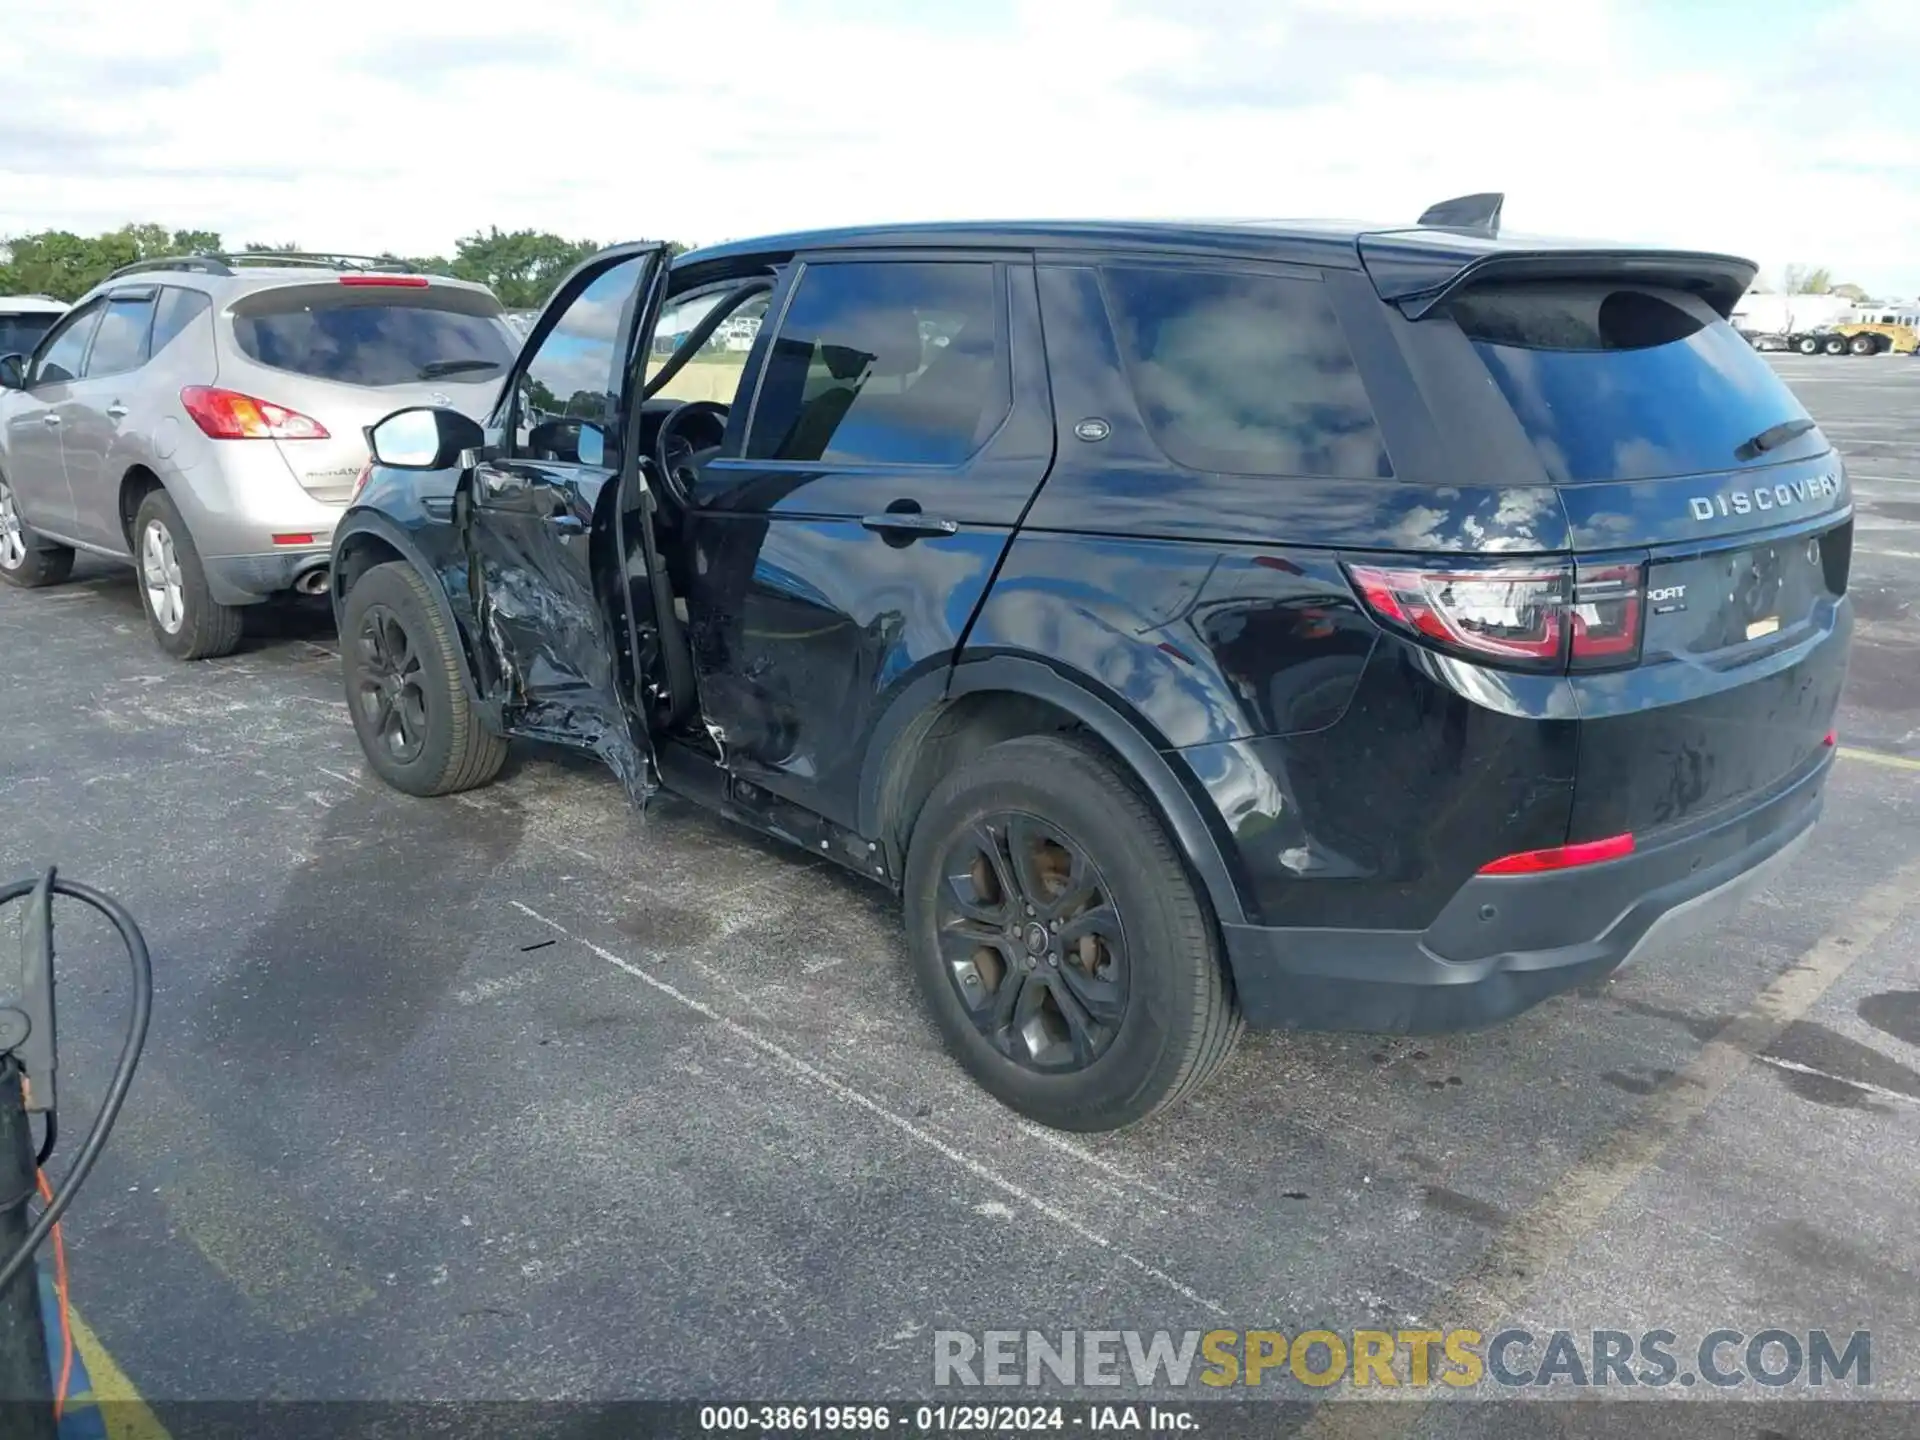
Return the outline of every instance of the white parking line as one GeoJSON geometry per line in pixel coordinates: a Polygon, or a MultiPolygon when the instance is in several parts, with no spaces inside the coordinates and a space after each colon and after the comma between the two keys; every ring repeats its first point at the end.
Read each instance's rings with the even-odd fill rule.
{"type": "Polygon", "coordinates": [[[1220,1316],[1227,1313],[1223,1306],[1201,1296],[1177,1279],[1115,1245],[1112,1241],[904,1117],[740,1023],[655,976],[641,966],[574,933],[518,900],[508,901],[516,909],[675,1002],[715,1022],[733,1036],[773,1058],[803,1078],[825,1088],[840,1099],[862,1109],[966,1171],[1190,1301],[1220,1316]]]}
{"type": "Polygon", "coordinates": [[[1877,557],[1907,560],[1920,560],[1920,552],[1861,546],[1855,546],[1854,555],[1869,555],[1877,557]]]}
{"type": "Polygon", "coordinates": [[[1890,1089],[1868,1082],[1834,1075],[1804,1064],[1768,1055],[1755,1056],[1760,1062],[1779,1069],[1813,1077],[1907,1104],[1920,1104],[1920,1099],[1906,1093],[1890,1089]]]}

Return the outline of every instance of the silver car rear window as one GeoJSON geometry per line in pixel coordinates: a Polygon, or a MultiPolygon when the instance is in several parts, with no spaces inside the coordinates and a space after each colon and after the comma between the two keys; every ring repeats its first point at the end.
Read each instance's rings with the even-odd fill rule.
{"type": "Polygon", "coordinates": [[[515,340],[499,307],[489,296],[453,290],[313,286],[270,291],[245,298],[233,306],[233,328],[241,352],[262,365],[326,380],[375,387],[403,385],[442,379],[481,381],[501,374],[515,355],[515,340]]]}

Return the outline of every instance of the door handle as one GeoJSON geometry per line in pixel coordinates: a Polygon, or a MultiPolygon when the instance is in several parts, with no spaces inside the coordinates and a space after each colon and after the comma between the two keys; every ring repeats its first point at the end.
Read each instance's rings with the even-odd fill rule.
{"type": "Polygon", "coordinates": [[[52,427],[58,426],[62,423],[61,418],[56,412],[48,411],[42,416],[42,423],[47,426],[52,427]]]}
{"type": "Polygon", "coordinates": [[[127,407],[117,401],[105,408],[105,414],[109,417],[116,420],[124,418],[128,412],[127,407]]]}
{"type": "Polygon", "coordinates": [[[860,522],[863,527],[874,531],[916,537],[922,535],[953,535],[960,529],[956,521],[914,512],[888,512],[863,517],[860,522]]]}

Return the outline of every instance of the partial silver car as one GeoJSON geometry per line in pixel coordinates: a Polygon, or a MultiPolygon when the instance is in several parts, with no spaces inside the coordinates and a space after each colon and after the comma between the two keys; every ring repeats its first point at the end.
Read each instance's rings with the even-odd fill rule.
{"type": "Polygon", "coordinates": [[[179,658],[203,658],[231,652],[241,637],[240,608],[290,594],[325,594],[331,533],[368,458],[364,429],[398,408],[440,404],[482,416],[520,343],[495,296],[483,286],[336,256],[188,256],[125,267],[80,300],[27,354],[0,357],[0,580],[29,588],[66,579],[77,549],[126,561],[137,567],[143,604],[159,646],[179,658]]]}
{"type": "Polygon", "coordinates": [[[44,295],[0,296],[0,355],[31,352],[45,334],[70,308],[66,303],[44,295]]]}

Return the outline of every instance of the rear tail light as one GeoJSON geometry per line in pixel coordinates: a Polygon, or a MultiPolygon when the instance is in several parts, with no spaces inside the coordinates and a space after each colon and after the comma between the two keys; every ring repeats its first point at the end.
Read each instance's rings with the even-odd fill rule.
{"type": "Polygon", "coordinates": [[[213,387],[192,386],[181,390],[181,403],[204,433],[214,439],[274,439],[281,440],[328,439],[330,434],[320,422],[299,412],[240,393],[213,387]]]}
{"type": "Polygon", "coordinates": [[[1556,672],[1613,668],[1635,664],[1640,654],[1645,589],[1643,564],[1548,562],[1506,566],[1381,567],[1350,564],[1348,570],[1363,599],[1379,620],[1447,652],[1517,668],[1556,672]]]}
{"type": "Polygon", "coordinates": [[[1564,637],[1569,572],[1561,565],[1466,569],[1394,569],[1355,565],[1349,571],[1367,603],[1380,618],[1448,650],[1481,658],[1492,658],[1530,668],[1558,668],[1564,657],[1564,637]]]}
{"type": "Polygon", "coordinates": [[[1602,839],[1512,854],[1491,862],[1480,869],[1480,875],[1524,875],[1567,869],[1621,858],[1632,853],[1635,846],[1634,836],[1629,832],[1602,839]]]}
{"type": "Polygon", "coordinates": [[[1594,565],[1575,562],[1570,637],[1570,665],[1573,670],[1599,669],[1635,663],[1640,653],[1645,584],[1645,567],[1639,563],[1594,565]]]}

